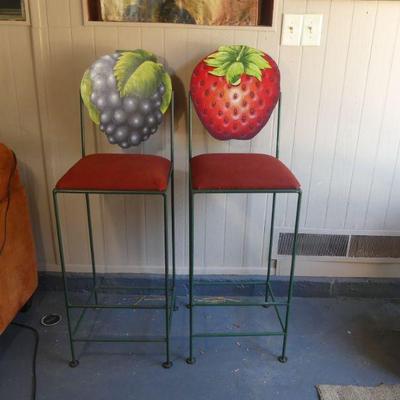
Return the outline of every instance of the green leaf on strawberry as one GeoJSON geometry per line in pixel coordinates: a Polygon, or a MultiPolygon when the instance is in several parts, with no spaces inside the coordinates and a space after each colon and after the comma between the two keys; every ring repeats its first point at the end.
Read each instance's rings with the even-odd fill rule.
{"type": "Polygon", "coordinates": [[[254,66],[254,64],[249,64],[246,68],[246,73],[247,75],[256,77],[260,82],[262,77],[260,69],[254,66]]]}
{"type": "Polygon", "coordinates": [[[245,69],[243,63],[239,62],[233,62],[229,67],[226,73],[226,77],[229,82],[231,82],[232,85],[236,85],[240,83],[241,77],[245,69]]]}
{"type": "Polygon", "coordinates": [[[234,45],[230,46],[221,46],[216,53],[209,55],[204,61],[208,66],[216,68],[209,72],[210,74],[221,77],[224,76],[228,84],[235,86],[240,84],[242,75],[245,74],[255,77],[261,82],[262,76],[262,70],[271,67],[261,51],[255,49],[244,45],[234,45]]]}

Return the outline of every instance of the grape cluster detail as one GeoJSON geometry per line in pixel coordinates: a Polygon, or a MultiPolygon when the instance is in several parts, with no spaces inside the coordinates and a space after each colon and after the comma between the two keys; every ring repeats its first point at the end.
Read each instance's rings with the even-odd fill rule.
{"type": "Polygon", "coordinates": [[[117,87],[117,82],[114,73],[114,67],[120,55],[118,52],[111,55],[106,55],[102,57],[90,67],[89,73],[92,84],[92,92],[89,99],[99,112],[100,116],[100,130],[106,134],[109,143],[116,144],[125,149],[139,144],[147,139],[156,132],[163,119],[163,114],[160,109],[162,102],[162,97],[166,90],[163,84],[160,84],[156,91],[148,98],[140,98],[134,95],[121,97],[117,87]]]}

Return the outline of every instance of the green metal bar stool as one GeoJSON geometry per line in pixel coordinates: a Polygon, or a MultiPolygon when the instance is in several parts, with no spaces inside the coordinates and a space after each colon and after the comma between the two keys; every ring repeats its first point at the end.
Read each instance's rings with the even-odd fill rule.
{"type": "MultiPolygon", "coordinates": [[[[282,352],[278,359],[282,363],[287,362],[286,349],[291,301],[293,289],[296,249],[302,193],[299,182],[291,172],[279,159],[280,103],[280,96],[278,104],[278,121],[277,125],[275,157],[263,154],[224,153],[204,154],[192,157],[192,94],[189,92],[188,119],[189,143],[189,274],[190,344],[189,356],[186,361],[189,365],[195,363],[193,341],[198,338],[268,336],[283,336],[282,352]],[[265,285],[265,299],[261,301],[242,301],[223,299],[216,301],[206,301],[195,299],[194,292],[195,288],[209,283],[194,279],[194,199],[196,194],[212,194],[231,193],[259,193],[272,194],[272,207],[266,281],[259,282],[246,280],[235,282],[239,285],[265,285]],[[271,265],[276,199],[278,193],[292,194],[297,196],[297,207],[296,212],[289,283],[287,299],[283,301],[277,301],[271,286],[271,265]],[[280,327],[278,331],[216,332],[194,332],[194,319],[195,309],[199,307],[229,307],[227,306],[246,307],[273,307],[280,327]],[[251,181],[247,178],[252,174],[256,178],[251,181]],[[281,311],[282,307],[286,309],[285,316],[281,311]]],[[[231,285],[233,282],[223,281],[217,283],[231,285]]]]}
{"type": "Polygon", "coordinates": [[[165,343],[166,360],[161,364],[165,368],[170,368],[172,364],[170,357],[170,336],[172,316],[175,306],[175,228],[174,205],[174,142],[174,97],[172,92],[172,97],[169,114],[170,146],[170,160],[160,156],[137,154],[85,154],[85,136],[83,120],[83,106],[81,96],[80,102],[81,144],[82,157],[57,183],[53,191],[53,195],[60,259],[64,288],[66,310],[71,356],[70,367],[76,367],[79,363],[75,352],[74,343],[79,342],[156,342],[165,343]],[[92,221],[90,207],[90,194],[113,195],[148,195],[161,197],[163,206],[164,249],[164,285],[156,287],[126,287],[107,285],[102,285],[97,276],[94,250],[92,221]],[[93,283],[91,293],[84,304],[73,304],[70,299],[65,264],[58,198],[60,194],[77,195],[85,195],[93,283]],[[78,330],[88,308],[94,310],[105,309],[161,309],[165,311],[165,332],[164,336],[144,337],[90,337],[78,335],[78,330]],[[163,293],[165,299],[162,305],[136,303],[132,304],[117,304],[99,303],[99,297],[102,291],[113,290],[126,290],[131,293],[163,293]],[[170,192],[172,251],[172,277],[169,270],[168,231],[168,191],[170,187],[170,192]],[[79,309],[81,312],[74,327],[72,326],[71,309],[79,309]],[[120,171],[128,171],[122,177],[120,171]]]}

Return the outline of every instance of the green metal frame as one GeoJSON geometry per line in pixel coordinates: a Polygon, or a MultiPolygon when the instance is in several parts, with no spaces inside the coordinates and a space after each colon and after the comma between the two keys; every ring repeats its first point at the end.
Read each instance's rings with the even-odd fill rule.
{"type": "MultiPolygon", "coordinates": [[[[175,224],[174,201],[174,95],[172,92],[169,121],[170,139],[170,153],[171,167],[169,175],[170,183],[171,230],[172,242],[172,279],[170,279],[169,265],[168,236],[168,197],[167,193],[168,187],[165,191],[93,190],[89,189],[69,190],[53,189],[53,197],[58,243],[64,290],[68,331],[71,354],[70,367],[76,367],[79,363],[75,353],[74,344],[76,342],[164,342],[166,346],[166,361],[161,364],[165,368],[170,368],[172,364],[170,357],[170,336],[172,317],[173,312],[176,308],[175,283],[176,279],[175,256],[175,224]],[[117,195],[153,195],[162,196],[164,220],[164,261],[165,265],[164,274],[164,287],[140,287],[106,286],[98,282],[95,259],[93,237],[92,221],[90,207],[90,194],[117,195]],[[79,304],[72,304],[69,297],[60,220],[60,215],[57,198],[59,194],[84,194],[86,205],[92,273],[93,288],[85,303],[79,304]],[[165,309],[165,335],[158,337],[81,337],[77,335],[79,328],[87,309],[165,309]],[[138,291],[163,292],[165,297],[165,305],[140,304],[140,302],[131,305],[111,304],[99,304],[98,299],[98,294],[107,290],[121,290],[128,291],[133,294],[138,291]],[[82,310],[74,327],[72,327],[71,314],[71,309],[78,309],[82,310]]],[[[81,147],[82,158],[85,156],[85,136],[83,116],[84,109],[80,98],[81,147]]]]}
{"type": "MultiPolygon", "coordinates": [[[[282,363],[287,362],[286,350],[291,301],[293,289],[295,264],[297,245],[297,239],[302,193],[301,189],[295,190],[269,189],[271,190],[197,190],[193,189],[191,179],[192,139],[193,126],[192,121],[193,112],[191,95],[189,92],[188,117],[189,147],[189,306],[190,313],[189,330],[189,357],[185,360],[189,364],[194,364],[196,360],[193,355],[193,339],[197,338],[214,337],[234,337],[257,336],[283,336],[283,342],[282,351],[278,359],[282,363]],[[233,283],[228,281],[208,282],[194,281],[194,194],[220,194],[224,193],[235,194],[244,193],[257,193],[272,194],[272,206],[267,268],[267,276],[265,281],[260,282],[248,281],[244,280],[236,283],[243,285],[261,285],[265,286],[265,297],[264,301],[247,301],[227,299],[223,298],[218,301],[204,301],[194,300],[194,287],[213,284],[225,285],[230,285],[233,283]],[[258,332],[254,331],[242,332],[218,332],[214,333],[206,332],[195,333],[193,328],[194,316],[194,309],[197,307],[246,307],[250,306],[261,307],[266,307],[273,306],[277,318],[281,329],[277,331],[270,331],[258,332]],[[288,292],[286,301],[277,301],[273,293],[270,280],[271,276],[272,258],[272,247],[273,241],[276,197],[276,193],[297,194],[297,204],[295,221],[289,284],[288,292]],[[283,316],[280,310],[282,307],[286,308],[286,312],[283,316]]],[[[280,110],[281,96],[278,103],[278,117],[276,137],[275,157],[279,159],[280,110]]]]}

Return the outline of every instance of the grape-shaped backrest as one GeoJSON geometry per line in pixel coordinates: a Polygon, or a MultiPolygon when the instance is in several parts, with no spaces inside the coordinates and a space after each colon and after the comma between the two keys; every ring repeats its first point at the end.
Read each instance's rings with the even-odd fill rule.
{"type": "Polygon", "coordinates": [[[161,63],[158,63],[155,54],[139,49],[131,51],[117,51],[110,55],[104,55],[92,64],[86,71],[81,82],[81,95],[90,117],[95,124],[99,125],[100,130],[106,134],[109,143],[118,145],[123,148],[135,146],[146,140],[156,132],[163,119],[163,115],[167,110],[171,101],[172,89],[171,79],[161,63]]]}

